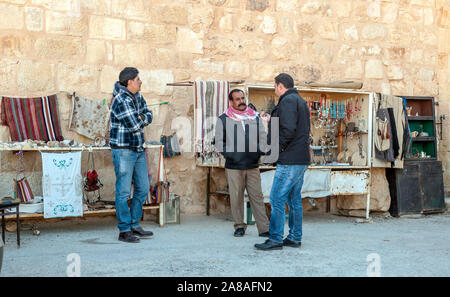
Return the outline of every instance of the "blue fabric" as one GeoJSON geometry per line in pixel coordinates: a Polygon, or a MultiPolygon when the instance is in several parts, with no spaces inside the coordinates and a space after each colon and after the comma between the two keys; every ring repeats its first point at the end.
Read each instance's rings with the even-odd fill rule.
{"type": "Polygon", "coordinates": [[[116,192],[115,197],[116,215],[120,232],[126,232],[130,230],[139,227],[139,220],[141,219],[143,212],[142,208],[149,192],[149,183],[146,158],[144,152],[138,152],[128,149],[112,149],[112,158],[114,166],[116,178],[116,192]],[[131,198],[131,191],[132,181],[134,185],[134,192],[130,209],[128,206],[127,201],[130,196],[131,198]]]}
{"type": "Polygon", "coordinates": [[[132,147],[141,148],[144,143],[144,137],[143,128],[152,122],[152,111],[149,110],[143,97],[139,92],[134,95],[125,87],[116,82],[113,93],[114,98],[111,106],[110,137],[110,146],[132,147]],[[142,119],[138,116],[140,115],[144,118],[142,119]]]}
{"type": "Polygon", "coordinates": [[[301,191],[303,183],[304,175],[308,167],[307,165],[282,165],[278,164],[276,170],[272,186],[270,197],[271,208],[272,206],[269,229],[270,235],[269,239],[277,243],[281,243],[283,240],[285,221],[285,203],[287,203],[289,208],[289,233],[287,237],[290,240],[297,242],[301,242],[302,236],[302,223],[303,213],[301,195],[301,191]]]}

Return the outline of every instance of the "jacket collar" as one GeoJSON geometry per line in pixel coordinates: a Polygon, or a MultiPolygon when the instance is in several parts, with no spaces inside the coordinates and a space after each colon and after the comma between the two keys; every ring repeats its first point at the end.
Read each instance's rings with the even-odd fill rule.
{"type": "Polygon", "coordinates": [[[117,81],[114,86],[113,95],[115,98],[118,94],[125,93],[132,97],[133,98],[137,98],[139,96],[139,92],[133,95],[127,88],[119,83],[119,81],[117,81]]]}
{"type": "Polygon", "coordinates": [[[298,95],[298,90],[295,88],[290,88],[281,96],[280,96],[278,104],[280,103],[283,98],[290,94],[297,93],[298,95]]]}

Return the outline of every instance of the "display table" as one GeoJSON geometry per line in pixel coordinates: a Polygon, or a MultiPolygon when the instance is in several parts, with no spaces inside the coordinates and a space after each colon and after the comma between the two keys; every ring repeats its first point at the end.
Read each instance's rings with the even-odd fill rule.
{"type": "MultiPolygon", "coordinates": [[[[7,146],[0,147],[0,152],[5,151],[13,151],[48,152],[56,152],[60,151],[63,152],[86,151],[106,151],[112,149],[108,146],[98,146],[98,147],[86,145],[74,147],[32,147],[20,146],[14,145],[16,146],[5,147],[7,146]]],[[[163,208],[164,201],[158,204],[150,205],[144,205],[142,210],[151,210],[155,209],[158,210],[157,223],[159,223],[160,227],[164,226],[164,221],[165,221],[163,208]]],[[[100,210],[83,211],[83,217],[88,217],[110,215],[114,215],[116,210],[114,209],[104,209],[100,210]]],[[[19,219],[39,219],[46,220],[43,213],[38,213],[34,214],[21,214],[19,219]]],[[[145,149],[161,149],[164,147],[161,145],[144,145],[145,149]]],[[[17,219],[15,215],[9,214],[5,214],[5,220],[12,220],[17,219]]],[[[66,219],[66,217],[63,218],[59,218],[47,219],[52,220],[66,219]]],[[[68,218],[77,218],[75,217],[67,217],[68,218]]]]}

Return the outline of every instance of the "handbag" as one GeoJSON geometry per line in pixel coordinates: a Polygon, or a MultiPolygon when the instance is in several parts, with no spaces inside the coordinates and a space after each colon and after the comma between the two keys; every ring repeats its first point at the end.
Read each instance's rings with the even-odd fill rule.
{"type": "Polygon", "coordinates": [[[24,203],[30,201],[34,199],[34,196],[30,185],[29,184],[25,175],[24,163],[23,158],[23,151],[18,151],[20,152],[16,153],[19,157],[19,158],[17,166],[17,172],[16,177],[14,180],[16,197],[19,198],[22,203],[24,203]],[[19,168],[21,163],[22,165],[22,172],[23,176],[20,180],[19,178],[19,168]]]}
{"type": "Polygon", "coordinates": [[[89,202],[89,198],[87,193],[90,192],[98,191],[97,196],[97,201],[100,201],[101,197],[100,196],[100,188],[104,186],[103,185],[99,179],[99,175],[95,169],[95,164],[93,152],[90,150],[88,154],[88,157],[86,170],[84,174],[83,185],[84,194],[86,202],[90,203],[89,202]],[[90,163],[93,165],[90,169],[89,167],[90,163]]]}

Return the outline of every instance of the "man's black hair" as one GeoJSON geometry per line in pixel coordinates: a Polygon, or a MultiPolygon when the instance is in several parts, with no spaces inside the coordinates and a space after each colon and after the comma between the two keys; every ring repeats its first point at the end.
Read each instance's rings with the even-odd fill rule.
{"type": "Polygon", "coordinates": [[[281,83],[285,88],[289,89],[294,87],[294,81],[292,77],[288,74],[284,73],[282,73],[275,77],[275,83],[277,84],[281,83]]]}
{"type": "Polygon", "coordinates": [[[120,72],[119,77],[119,83],[124,86],[126,87],[128,86],[128,82],[129,80],[133,80],[138,76],[139,72],[136,68],[132,67],[126,67],[120,72]]]}
{"type": "Polygon", "coordinates": [[[231,91],[230,92],[228,96],[229,100],[233,100],[232,94],[236,92],[243,92],[241,93],[246,94],[240,89],[234,89],[231,91]]]}

